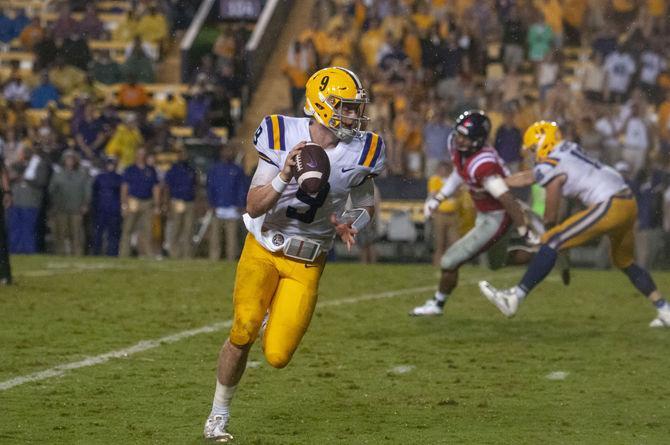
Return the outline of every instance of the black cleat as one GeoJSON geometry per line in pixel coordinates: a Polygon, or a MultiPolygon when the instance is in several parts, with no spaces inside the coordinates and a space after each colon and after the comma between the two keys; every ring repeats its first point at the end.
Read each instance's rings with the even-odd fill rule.
{"type": "Polygon", "coordinates": [[[569,267],[561,270],[561,279],[563,283],[565,286],[569,286],[571,281],[571,275],[569,267]]]}

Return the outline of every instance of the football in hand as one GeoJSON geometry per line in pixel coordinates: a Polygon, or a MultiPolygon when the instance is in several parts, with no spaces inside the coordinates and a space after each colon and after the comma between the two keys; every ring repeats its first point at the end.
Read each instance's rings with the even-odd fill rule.
{"type": "Polygon", "coordinates": [[[295,158],[296,164],[293,168],[294,175],[301,189],[308,194],[316,194],[328,183],[330,172],[330,164],[328,156],[324,149],[318,144],[308,142],[300,151],[295,158]]]}

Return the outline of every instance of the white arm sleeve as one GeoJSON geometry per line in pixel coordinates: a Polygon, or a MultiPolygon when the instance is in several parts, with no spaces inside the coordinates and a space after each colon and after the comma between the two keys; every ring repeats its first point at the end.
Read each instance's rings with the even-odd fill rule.
{"type": "Polygon", "coordinates": [[[374,207],[375,203],[374,196],[374,183],[371,177],[369,179],[363,182],[360,186],[352,188],[350,192],[350,196],[352,205],[352,208],[367,207],[374,207]]]}
{"type": "Polygon", "coordinates": [[[463,183],[463,180],[459,174],[454,170],[446,180],[444,184],[438,193],[438,195],[442,195],[442,199],[448,198],[454,194],[463,183]]]}
{"type": "Polygon", "coordinates": [[[278,175],[280,170],[276,166],[264,161],[259,160],[257,167],[251,182],[250,187],[251,188],[267,185],[269,183],[278,175]]]}
{"type": "Polygon", "coordinates": [[[485,190],[491,195],[495,198],[498,198],[509,190],[509,189],[505,181],[501,176],[497,175],[492,175],[483,179],[482,184],[485,190]]]}

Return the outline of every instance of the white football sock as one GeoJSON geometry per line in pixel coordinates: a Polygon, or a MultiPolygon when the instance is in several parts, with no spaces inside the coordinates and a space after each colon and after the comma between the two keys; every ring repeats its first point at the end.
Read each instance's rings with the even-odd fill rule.
{"type": "Polygon", "coordinates": [[[215,393],[213,401],[212,408],[210,415],[212,416],[217,415],[221,415],[227,418],[229,415],[229,411],[230,403],[236,390],[237,386],[226,386],[221,384],[217,378],[215,393]]]}
{"type": "Polygon", "coordinates": [[[439,302],[442,303],[446,301],[449,295],[441,292],[439,290],[435,292],[434,299],[439,302]]]}
{"type": "Polygon", "coordinates": [[[526,297],[527,293],[523,289],[518,286],[515,286],[513,289],[514,293],[516,294],[518,298],[523,300],[526,297]]]}

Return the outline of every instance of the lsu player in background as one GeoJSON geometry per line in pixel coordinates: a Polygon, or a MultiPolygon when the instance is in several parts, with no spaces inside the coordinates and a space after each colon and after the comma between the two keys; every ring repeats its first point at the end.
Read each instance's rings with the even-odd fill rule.
{"type": "Polygon", "coordinates": [[[670,306],[661,295],[648,271],[634,263],[634,232],[637,215],[637,205],[632,193],[619,173],[612,168],[588,157],[577,143],[563,140],[556,122],[539,121],[530,126],[524,134],[524,148],[535,152],[536,163],[533,169],[515,174],[506,180],[511,187],[523,187],[536,182],[546,188],[546,202],[544,222],[548,230],[542,237],[542,245],[518,285],[510,289],[498,290],[486,281],[479,282],[481,292],[507,316],[511,317],[516,313],[520,304],[535,286],[541,282],[551,270],[559,252],[581,245],[601,235],[607,235],[611,243],[611,258],[614,265],[626,274],[636,289],[646,296],[657,309],[657,317],[650,323],[651,327],[670,327],[670,306]],[[563,196],[579,199],[588,208],[573,215],[557,225],[560,201],[563,196]]]}
{"type": "Polygon", "coordinates": [[[275,368],[283,368],[289,363],[308,327],[317,299],[318,284],[325,265],[326,256],[336,234],[350,247],[355,241],[355,235],[374,217],[374,189],[373,178],[383,170],[385,161],[384,144],[381,137],[365,130],[367,122],[364,111],[368,96],[356,74],[344,68],[333,67],[320,70],[310,77],[306,85],[306,102],[304,110],[309,118],[297,118],[278,115],[265,116],[252,138],[260,159],[249,190],[244,221],[249,231],[238,263],[233,296],[234,313],[231,331],[220,352],[215,393],[211,412],[204,427],[204,438],[227,443],[233,439],[227,428],[230,404],[246,365],[248,353],[268,315],[262,339],[263,352],[268,363],[275,368]],[[321,145],[329,156],[331,171],[328,184],[316,195],[308,195],[299,188],[292,171],[298,153],[308,141],[321,145]],[[349,197],[358,216],[355,221],[340,222],[349,197]]]}
{"type": "Polygon", "coordinates": [[[437,292],[422,305],[412,309],[409,315],[418,316],[441,315],[445,304],[449,296],[458,284],[458,273],[460,266],[484,252],[489,251],[491,267],[495,269],[504,265],[507,257],[507,235],[514,223],[520,236],[530,244],[540,243],[536,228],[531,228],[526,214],[509,189],[505,181],[508,171],[495,149],[486,145],[491,126],[489,118],[480,110],[465,111],[458,117],[454,130],[449,137],[448,146],[454,169],[438,193],[426,201],[424,212],[427,218],[436,210],[442,201],[454,195],[462,184],[466,183],[477,211],[475,225],[470,231],[448,248],[440,260],[441,275],[437,292]]]}

